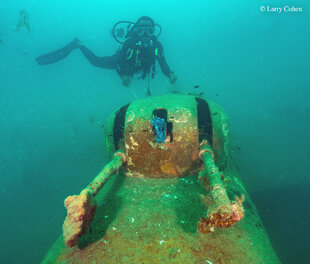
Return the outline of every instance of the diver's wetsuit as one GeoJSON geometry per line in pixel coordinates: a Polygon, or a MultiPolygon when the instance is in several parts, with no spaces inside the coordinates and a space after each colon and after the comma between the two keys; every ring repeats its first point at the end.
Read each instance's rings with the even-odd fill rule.
{"type": "Polygon", "coordinates": [[[91,64],[97,67],[109,69],[116,69],[120,76],[132,76],[137,73],[142,71],[142,78],[144,79],[148,73],[152,72],[155,73],[155,62],[157,58],[160,66],[163,73],[168,77],[172,72],[167,63],[163,54],[163,48],[161,44],[155,37],[150,37],[145,44],[148,47],[144,47],[144,46],[141,40],[135,38],[131,38],[127,39],[115,55],[110,56],[100,57],[96,56],[93,52],[83,45],[79,45],[78,47],[91,64]]]}
{"type": "Polygon", "coordinates": [[[162,71],[168,78],[172,72],[167,63],[163,54],[163,48],[160,42],[153,36],[142,39],[135,37],[131,37],[125,40],[125,41],[119,50],[113,56],[98,57],[89,49],[83,45],[80,45],[77,39],[73,41],[63,48],[38,57],[36,59],[39,65],[44,65],[54,63],[68,56],[74,49],[78,48],[93,66],[109,69],[116,69],[117,73],[122,77],[126,76],[130,77],[139,72],[143,73],[140,78],[144,79],[149,73],[155,74],[155,63],[157,58],[162,71]]]}

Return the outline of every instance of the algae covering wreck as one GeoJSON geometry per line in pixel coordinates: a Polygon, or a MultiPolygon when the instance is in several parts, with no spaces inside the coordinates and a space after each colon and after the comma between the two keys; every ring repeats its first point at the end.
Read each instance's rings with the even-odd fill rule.
{"type": "Polygon", "coordinates": [[[256,209],[242,183],[231,159],[229,121],[221,108],[214,103],[202,97],[177,94],[169,94],[162,96],[145,98],[119,108],[110,116],[105,127],[106,148],[111,160],[86,188],[78,195],[69,196],[64,202],[68,212],[63,227],[63,233],[50,249],[42,263],[211,263],[215,264],[234,263],[280,263],[272,248],[256,209]]]}

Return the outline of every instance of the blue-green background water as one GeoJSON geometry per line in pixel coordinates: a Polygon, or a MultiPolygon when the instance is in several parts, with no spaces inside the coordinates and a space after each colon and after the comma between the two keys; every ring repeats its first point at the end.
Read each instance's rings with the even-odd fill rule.
{"type": "Polygon", "coordinates": [[[310,48],[310,5],[305,1],[200,1],[74,1],[40,1],[36,0],[22,1],[11,0],[0,4],[0,38],[3,42],[0,46],[0,150],[0,201],[1,205],[0,232],[0,263],[38,263],[61,232],[61,226],[66,213],[62,203],[66,196],[79,193],[90,181],[107,161],[104,149],[103,130],[102,125],[110,113],[116,108],[135,99],[134,92],[139,98],[145,95],[146,83],[137,80],[132,83],[131,90],[123,86],[115,71],[92,67],[79,52],[75,51],[66,59],[56,64],[40,67],[35,62],[34,57],[60,47],[77,37],[99,56],[114,54],[118,46],[111,35],[111,29],[115,22],[122,20],[136,21],[142,15],[152,16],[162,27],[163,31],[160,37],[168,63],[178,76],[178,81],[173,87],[158,69],[159,73],[151,84],[154,96],[174,90],[182,92],[193,92],[193,86],[198,84],[207,97],[224,107],[231,120],[234,157],[248,190],[257,206],[274,247],[283,263],[310,263],[308,238],[310,234],[308,227],[310,212],[309,200],[310,108],[310,48]],[[303,8],[303,12],[278,14],[259,11],[262,5],[280,7],[287,5],[303,8]],[[31,34],[24,29],[19,32],[14,32],[21,9],[25,9],[30,13],[31,34]]]}

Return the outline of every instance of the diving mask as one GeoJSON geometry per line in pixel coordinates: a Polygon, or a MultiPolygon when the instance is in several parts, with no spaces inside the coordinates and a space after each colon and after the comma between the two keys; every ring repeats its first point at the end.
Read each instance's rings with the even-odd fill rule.
{"type": "Polygon", "coordinates": [[[140,36],[143,36],[146,32],[146,35],[151,36],[154,34],[154,27],[150,26],[137,26],[135,29],[136,34],[140,36]]]}

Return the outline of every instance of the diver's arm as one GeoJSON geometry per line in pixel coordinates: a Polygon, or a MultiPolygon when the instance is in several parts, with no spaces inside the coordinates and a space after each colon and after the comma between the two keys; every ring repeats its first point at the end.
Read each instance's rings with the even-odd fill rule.
{"type": "Polygon", "coordinates": [[[95,55],[92,51],[83,45],[79,45],[78,48],[80,49],[83,54],[92,65],[97,67],[109,69],[115,69],[117,64],[117,54],[111,56],[99,57],[95,55]]]}
{"type": "Polygon", "coordinates": [[[169,79],[172,73],[173,75],[173,72],[168,65],[164,56],[163,52],[163,48],[160,42],[158,42],[158,51],[157,58],[161,69],[164,74],[165,74],[169,79]]]}

